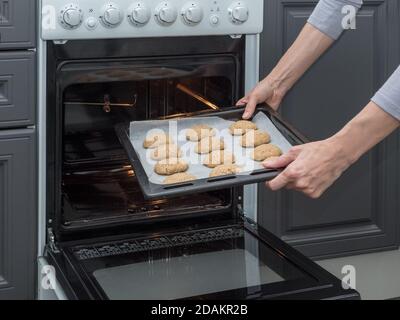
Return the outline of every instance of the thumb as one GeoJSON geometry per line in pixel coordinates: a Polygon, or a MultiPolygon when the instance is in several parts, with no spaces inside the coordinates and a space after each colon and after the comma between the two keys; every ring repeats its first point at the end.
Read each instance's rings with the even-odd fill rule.
{"type": "Polygon", "coordinates": [[[248,102],[248,96],[246,96],[242,98],[236,103],[236,106],[243,106],[247,104],[248,102]]]}
{"type": "Polygon", "coordinates": [[[254,113],[255,110],[258,102],[255,96],[250,96],[247,104],[243,115],[243,119],[250,119],[254,113]]]}
{"type": "Polygon", "coordinates": [[[288,153],[279,157],[273,157],[263,162],[263,166],[268,169],[279,169],[287,167],[287,166],[295,160],[295,155],[291,153],[288,153]]]}

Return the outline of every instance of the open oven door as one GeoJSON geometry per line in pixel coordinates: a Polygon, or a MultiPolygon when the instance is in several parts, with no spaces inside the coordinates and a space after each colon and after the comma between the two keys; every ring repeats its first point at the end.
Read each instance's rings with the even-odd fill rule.
{"type": "Polygon", "coordinates": [[[72,243],[61,245],[56,250],[48,248],[47,257],[49,264],[55,267],[57,278],[69,299],[154,300],[197,299],[232,299],[236,300],[259,299],[359,299],[359,294],[351,289],[343,289],[341,281],[279,239],[243,217],[244,221],[215,222],[179,230],[165,230],[160,233],[145,234],[123,238],[93,240],[86,243],[72,243]]]}

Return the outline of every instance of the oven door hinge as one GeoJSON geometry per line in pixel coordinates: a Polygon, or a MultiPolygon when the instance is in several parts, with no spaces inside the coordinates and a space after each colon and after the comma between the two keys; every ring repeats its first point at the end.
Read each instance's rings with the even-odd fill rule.
{"type": "Polygon", "coordinates": [[[54,232],[53,232],[52,228],[48,228],[47,234],[48,238],[48,240],[49,248],[55,253],[59,253],[59,250],[57,246],[56,245],[54,232]]]}
{"type": "Polygon", "coordinates": [[[257,229],[257,224],[253,221],[247,217],[245,213],[242,205],[240,204],[237,205],[237,210],[239,217],[243,222],[248,223],[248,225],[255,229],[257,229]]]}
{"type": "Polygon", "coordinates": [[[238,204],[237,207],[237,212],[239,216],[239,217],[244,218],[245,216],[244,209],[243,211],[243,206],[240,204],[238,204]]]}

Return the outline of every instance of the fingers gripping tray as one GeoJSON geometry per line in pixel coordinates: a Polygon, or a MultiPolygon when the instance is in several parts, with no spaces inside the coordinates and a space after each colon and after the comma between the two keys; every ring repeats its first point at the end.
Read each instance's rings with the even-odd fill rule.
{"type": "MultiPolygon", "coordinates": [[[[157,120],[122,123],[116,126],[116,131],[121,143],[125,149],[145,198],[149,199],[170,197],[222,189],[261,182],[270,180],[277,176],[280,170],[265,169],[260,161],[253,160],[254,147],[243,147],[245,138],[241,135],[233,135],[230,129],[235,122],[241,120],[244,109],[235,107],[217,111],[203,112],[169,120],[157,120]],[[179,166],[178,171],[185,172],[184,177],[190,177],[190,180],[178,183],[170,181],[171,177],[170,172],[161,172],[155,169],[159,159],[154,151],[164,148],[160,155],[170,149],[169,155],[179,166]],[[212,159],[207,149],[217,149],[215,153],[223,152],[231,155],[234,164],[227,167],[234,168],[234,173],[226,172],[214,174],[217,169],[204,165],[212,159]],[[206,126],[212,132],[203,141],[211,141],[207,143],[189,140],[188,133],[194,126],[206,126]],[[148,146],[145,142],[149,137],[160,136],[160,133],[164,138],[159,145],[148,146]],[[213,144],[217,142],[218,146],[214,148],[213,144]],[[199,144],[206,147],[199,147],[199,144]]],[[[259,105],[256,110],[251,121],[257,126],[257,132],[267,133],[270,141],[264,143],[278,147],[283,155],[293,146],[305,143],[306,139],[291,126],[281,119],[279,115],[266,105],[259,105]]],[[[251,144],[255,141],[254,135],[250,138],[251,144]]]]}

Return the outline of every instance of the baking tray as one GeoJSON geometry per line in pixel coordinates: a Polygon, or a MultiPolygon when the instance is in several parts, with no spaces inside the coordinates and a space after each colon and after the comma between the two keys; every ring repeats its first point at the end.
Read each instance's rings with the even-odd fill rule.
{"type": "MultiPolygon", "coordinates": [[[[205,178],[178,184],[168,185],[156,183],[152,181],[148,174],[148,169],[141,163],[139,152],[136,151],[130,137],[130,123],[121,123],[116,126],[116,131],[120,141],[125,149],[130,162],[135,172],[139,184],[145,198],[149,199],[173,197],[189,194],[217,190],[261,182],[270,180],[276,177],[281,170],[259,168],[245,174],[232,175],[210,178],[205,178]]],[[[292,146],[306,143],[307,139],[289,124],[282,119],[279,114],[268,106],[264,104],[258,106],[254,114],[256,116],[261,113],[267,117],[280,135],[292,146]]],[[[236,121],[241,119],[245,108],[231,107],[233,108],[226,108],[220,111],[210,111],[186,114],[169,120],[196,118],[201,119],[209,117],[218,117],[230,121],[236,121]]]]}

